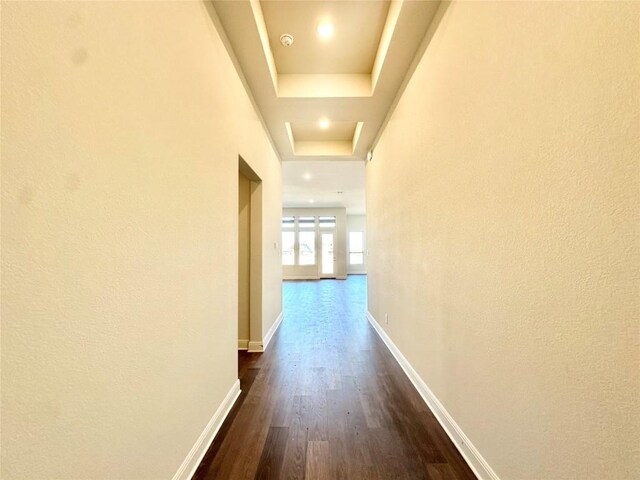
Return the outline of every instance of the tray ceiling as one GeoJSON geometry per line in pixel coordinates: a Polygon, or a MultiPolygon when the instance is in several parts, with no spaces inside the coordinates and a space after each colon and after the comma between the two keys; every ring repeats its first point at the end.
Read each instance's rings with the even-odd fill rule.
{"type": "Polygon", "coordinates": [[[446,6],[437,1],[292,1],[214,0],[210,13],[259,112],[281,160],[365,160],[395,100],[412,72],[414,60],[426,47],[446,6]],[[318,33],[318,25],[331,24],[333,34],[325,38],[318,33]],[[285,33],[293,36],[293,45],[286,47],[280,43],[280,36],[285,33]]]}

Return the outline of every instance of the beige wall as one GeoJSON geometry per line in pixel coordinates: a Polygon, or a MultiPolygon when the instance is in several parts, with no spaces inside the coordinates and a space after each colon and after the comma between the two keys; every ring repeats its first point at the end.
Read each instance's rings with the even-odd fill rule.
{"type": "MultiPolygon", "coordinates": [[[[341,279],[345,279],[347,275],[346,226],[346,208],[288,208],[283,210],[283,216],[335,216],[336,220],[335,237],[334,235],[335,278],[341,279]]],[[[283,267],[283,275],[285,279],[317,279],[321,278],[321,231],[318,227],[316,230],[316,265],[310,265],[304,266],[296,265],[283,267]]]]}
{"type": "Polygon", "coordinates": [[[251,181],[244,175],[240,172],[239,177],[239,226],[238,249],[238,317],[238,346],[248,347],[250,328],[250,263],[251,241],[251,181]]]}
{"type": "Polygon", "coordinates": [[[366,215],[347,215],[347,274],[362,274],[366,273],[367,254],[366,233],[366,215]],[[361,265],[349,265],[349,253],[350,249],[349,242],[349,232],[363,232],[363,243],[365,251],[363,257],[365,262],[361,265]]]}
{"type": "Polygon", "coordinates": [[[638,226],[639,213],[640,3],[557,2],[453,2],[446,13],[383,134],[367,170],[369,309],[501,479],[631,479],[640,476],[639,439],[639,263],[638,226]]]}
{"type": "Polygon", "coordinates": [[[281,311],[280,225],[281,209],[281,168],[203,3],[197,2],[2,2],[2,423],[2,479],[171,479],[237,378],[238,158],[239,153],[262,179],[263,219],[263,327],[265,332],[281,311]]]}

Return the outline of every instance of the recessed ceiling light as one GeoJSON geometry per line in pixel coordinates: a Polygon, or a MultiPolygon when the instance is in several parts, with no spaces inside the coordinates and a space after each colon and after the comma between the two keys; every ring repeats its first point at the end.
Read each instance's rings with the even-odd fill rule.
{"type": "Polygon", "coordinates": [[[324,118],[319,120],[319,125],[321,129],[326,129],[329,127],[330,123],[328,119],[324,118]]]}
{"type": "Polygon", "coordinates": [[[334,28],[332,23],[328,22],[323,22],[318,25],[317,30],[317,31],[319,35],[322,39],[328,39],[332,37],[334,32],[334,28]]]}
{"type": "Polygon", "coordinates": [[[306,180],[310,180],[311,178],[311,174],[307,172],[307,174],[306,172],[303,176],[303,178],[306,180]]]}
{"type": "Polygon", "coordinates": [[[308,201],[310,202],[308,203],[313,204],[314,202],[314,200],[312,199],[308,201]]]}

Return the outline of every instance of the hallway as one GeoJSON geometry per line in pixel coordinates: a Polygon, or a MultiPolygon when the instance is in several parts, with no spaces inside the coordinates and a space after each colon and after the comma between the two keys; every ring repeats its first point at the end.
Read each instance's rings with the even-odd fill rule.
{"type": "Polygon", "coordinates": [[[0,480],[221,480],[286,479],[447,480],[640,480],[640,71],[640,1],[256,0],[72,1],[0,0],[0,187],[2,212],[0,242],[0,480]]]}
{"type": "Polygon", "coordinates": [[[326,280],[315,282],[284,282],[284,321],[264,354],[240,352],[239,369],[242,393],[196,472],[194,479],[354,479],[471,479],[475,477],[401,369],[366,319],[367,289],[366,276],[352,275],[346,281],[326,280]]]}

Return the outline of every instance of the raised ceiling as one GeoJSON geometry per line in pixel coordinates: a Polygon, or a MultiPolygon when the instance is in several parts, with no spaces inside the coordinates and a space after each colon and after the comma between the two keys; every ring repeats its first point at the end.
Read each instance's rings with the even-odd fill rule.
{"type": "Polygon", "coordinates": [[[360,2],[330,2],[308,1],[285,2],[281,1],[261,1],[260,3],[276,68],[279,74],[371,74],[389,8],[389,1],[378,0],[360,2]],[[317,29],[319,22],[326,21],[333,23],[334,31],[333,37],[324,41],[318,38],[317,29]],[[279,36],[284,33],[288,33],[294,36],[294,45],[283,49],[279,36]]]}
{"type": "Polygon", "coordinates": [[[281,160],[286,161],[365,160],[406,77],[411,71],[414,57],[424,49],[442,13],[439,1],[380,0],[364,1],[293,1],[215,0],[213,19],[259,111],[281,160]],[[318,24],[330,21],[334,32],[330,38],[322,38],[317,31],[318,24]],[[279,37],[287,32],[295,38],[290,47],[281,46],[279,37]],[[320,119],[328,119],[329,125],[321,128],[320,119]]]}
{"type": "Polygon", "coordinates": [[[326,129],[318,128],[318,121],[312,122],[300,122],[291,125],[292,134],[294,139],[298,141],[327,141],[331,140],[344,141],[352,141],[357,126],[357,122],[332,122],[326,129]]]}

